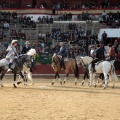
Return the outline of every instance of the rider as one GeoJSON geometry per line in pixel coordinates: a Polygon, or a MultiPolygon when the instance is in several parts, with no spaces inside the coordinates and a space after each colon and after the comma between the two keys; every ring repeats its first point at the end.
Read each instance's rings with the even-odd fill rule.
{"type": "MultiPolygon", "coordinates": [[[[26,54],[31,48],[34,48],[35,50],[34,46],[30,47],[30,43],[31,42],[27,41],[26,40],[25,45],[22,50],[21,52],[22,54],[26,54]]],[[[32,64],[30,70],[30,72],[33,72],[32,68],[36,69],[35,68],[35,66],[32,58],[32,64]]],[[[33,57],[34,59],[34,56],[33,57]]]]}
{"type": "Polygon", "coordinates": [[[27,41],[26,40],[25,45],[23,48],[21,53],[24,54],[26,54],[31,48],[30,47],[30,43],[31,42],[27,41]]]}
{"type": "Polygon", "coordinates": [[[12,40],[11,45],[9,45],[6,51],[9,53],[6,55],[6,60],[8,60],[10,62],[9,67],[10,69],[11,67],[11,63],[12,65],[13,59],[14,59],[18,57],[17,50],[16,49],[18,41],[16,40],[12,40]]]}
{"type": "Polygon", "coordinates": [[[67,55],[66,49],[63,42],[59,42],[61,43],[58,45],[60,45],[60,49],[58,53],[59,54],[62,56],[61,63],[60,62],[61,68],[65,69],[64,59],[67,55]]]}
{"type": "Polygon", "coordinates": [[[114,60],[115,58],[115,51],[112,47],[112,44],[110,43],[108,44],[109,50],[108,55],[109,53],[110,60],[114,60]]]}
{"type": "Polygon", "coordinates": [[[95,63],[101,60],[104,60],[105,56],[104,55],[104,50],[100,47],[99,43],[97,46],[96,55],[96,59],[93,60],[92,63],[93,72],[97,72],[95,70],[95,63]]]}

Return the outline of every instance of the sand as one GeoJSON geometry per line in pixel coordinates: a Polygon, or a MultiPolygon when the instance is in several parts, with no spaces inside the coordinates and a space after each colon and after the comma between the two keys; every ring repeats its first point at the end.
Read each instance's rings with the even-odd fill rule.
{"type": "Polygon", "coordinates": [[[52,78],[34,78],[35,83],[33,87],[30,82],[29,82],[28,86],[24,86],[23,84],[19,85],[18,88],[13,88],[12,83],[13,83],[12,79],[14,79],[12,77],[8,78],[5,77],[3,81],[4,88],[0,88],[0,120],[120,120],[120,81],[117,82],[114,89],[112,87],[112,83],[109,83],[109,85],[106,90],[104,90],[100,87],[98,85],[95,89],[94,87],[89,88],[86,81],[85,86],[81,86],[81,80],[79,80],[77,85],[74,85],[74,81],[72,77],[66,82],[66,85],[60,85],[58,81],[57,80],[54,86],[51,85],[52,78]]]}

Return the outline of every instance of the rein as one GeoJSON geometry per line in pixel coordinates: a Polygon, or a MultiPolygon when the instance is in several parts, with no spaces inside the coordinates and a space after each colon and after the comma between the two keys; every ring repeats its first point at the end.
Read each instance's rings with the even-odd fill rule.
{"type": "Polygon", "coordinates": [[[83,60],[84,59],[80,58],[81,62],[80,62],[82,66],[86,66],[86,65],[83,60]]]}

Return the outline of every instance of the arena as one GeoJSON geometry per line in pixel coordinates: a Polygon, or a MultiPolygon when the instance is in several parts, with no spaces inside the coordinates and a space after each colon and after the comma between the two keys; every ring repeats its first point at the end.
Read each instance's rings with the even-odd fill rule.
{"type": "Polygon", "coordinates": [[[53,0],[0,0],[0,120],[120,120],[120,44],[120,0],[53,0]],[[24,79],[21,82],[20,77],[24,79]],[[97,82],[98,78],[100,82],[97,82]]]}
{"type": "Polygon", "coordinates": [[[29,80],[27,87],[22,84],[18,86],[19,87],[15,89],[12,84],[13,80],[13,76],[8,77],[5,77],[3,83],[4,87],[0,89],[1,93],[0,96],[1,100],[0,105],[0,119],[3,120],[62,120],[114,120],[119,120],[120,116],[120,81],[116,82],[115,89],[111,88],[112,86],[111,82],[109,83],[108,88],[104,91],[100,86],[99,88],[100,82],[95,89],[94,87],[89,88],[88,85],[87,80],[84,86],[81,86],[82,79],[80,78],[77,85],[74,85],[74,78],[71,76],[65,85],[60,85],[57,79],[56,82],[54,86],[51,85],[51,84],[53,77],[40,77],[38,78],[34,77],[34,82],[35,82],[34,86],[32,86],[30,81],[29,80]]]}

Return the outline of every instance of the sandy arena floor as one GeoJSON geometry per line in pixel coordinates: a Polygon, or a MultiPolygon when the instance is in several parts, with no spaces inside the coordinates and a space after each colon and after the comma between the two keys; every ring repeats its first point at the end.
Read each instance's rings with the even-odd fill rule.
{"type": "Polygon", "coordinates": [[[3,81],[4,88],[0,88],[0,120],[120,120],[120,81],[117,81],[115,89],[111,88],[112,84],[113,83],[109,83],[108,89],[104,90],[98,86],[96,88],[92,87],[90,89],[87,85],[87,81],[84,86],[81,86],[81,80],[78,81],[78,85],[74,86],[74,81],[72,77],[67,81],[66,85],[59,85],[58,79],[53,87],[51,84],[52,78],[34,78],[35,85],[33,87],[29,82],[28,86],[24,86],[23,84],[19,85],[18,88],[13,88],[12,83],[13,76],[9,77],[5,77],[3,81]]]}

